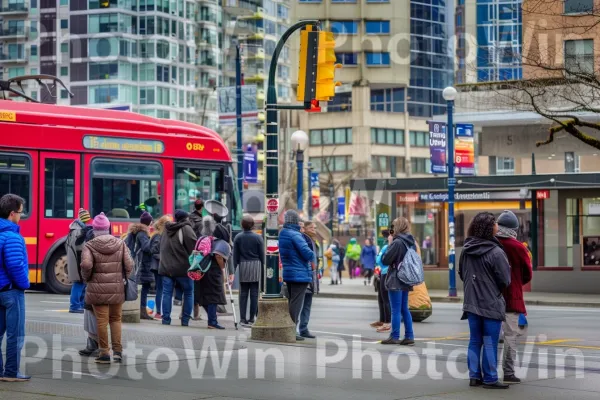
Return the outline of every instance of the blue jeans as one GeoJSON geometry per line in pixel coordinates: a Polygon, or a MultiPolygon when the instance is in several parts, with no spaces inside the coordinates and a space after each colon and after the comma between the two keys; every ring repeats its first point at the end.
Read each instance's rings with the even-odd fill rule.
{"type": "Polygon", "coordinates": [[[171,315],[173,295],[174,286],[176,281],[180,285],[183,291],[183,303],[182,326],[188,326],[190,318],[192,314],[194,301],[193,299],[194,295],[193,290],[193,281],[187,277],[180,277],[174,278],[163,276],[162,278],[163,288],[162,309],[163,313],[162,318],[162,324],[170,325],[171,321],[171,315]]]}
{"type": "Polygon", "coordinates": [[[497,365],[497,356],[499,336],[502,324],[502,321],[489,319],[468,312],[468,319],[470,331],[470,339],[468,349],[468,356],[467,360],[470,379],[482,379],[482,369],[483,371],[483,382],[487,384],[492,384],[498,382],[497,365]],[[483,356],[481,354],[483,347],[483,356]]]}
{"type": "Polygon", "coordinates": [[[175,300],[180,301],[184,300],[183,299],[183,291],[180,285],[175,285],[175,300]]]}
{"type": "Polygon", "coordinates": [[[145,283],[141,284],[142,288],[141,289],[140,304],[140,308],[147,308],[147,303],[148,295],[150,291],[151,287],[151,283],[147,282],[149,283],[145,283]]]}
{"type": "Polygon", "coordinates": [[[12,289],[4,292],[0,292],[0,344],[1,346],[5,333],[7,341],[5,358],[7,363],[3,366],[3,358],[0,351],[0,376],[9,377],[15,377],[19,374],[20,357],[22,349],[24,345],[25,333],[25,300],[24,291],[12,289]]]}
{"type": "Polygon", "coordinates": [[[86,288],[86,284],[82,282],[73,282],[70,295],[70,305],[69,310],[73,311],[84,310],[84,304],[86,288]]]}
{"type": "Polygon", "coordinates": [[[203,306],[203,307],[207,313],[208,317],[208,326],[214,326],[218,325],[217,316],[217,304],[209,304],[211,305],[203,306]]]}
{"type": "Polygon", "coordinates": [[[158,273],[157,271],[153,271],[155,279],[155,284],[156,294],[155,303],[156,313],[161,314],[162,314],[162,305],[163,289],[162,278],[158,273]]]}
{"type": "Polygon", "coordinates": [[[409,310],[408,299],[409,291],[389,291],[388,293],[390,301],[391,313],[391,338],[398,340],[400,336],[400,326],[403,319],[405,329],[405,333],[404,338],[414,340],[414,334],[413,330],[412,317],[409,310]]]}
{"type": "Polygon", "coordinates": [[[299,330],[300,335],[309,333],[308,326],[309,321],[310,317],[312,303],[313,297],[313,293],[306,292],[305,296],[300,317],[299,330]]]}

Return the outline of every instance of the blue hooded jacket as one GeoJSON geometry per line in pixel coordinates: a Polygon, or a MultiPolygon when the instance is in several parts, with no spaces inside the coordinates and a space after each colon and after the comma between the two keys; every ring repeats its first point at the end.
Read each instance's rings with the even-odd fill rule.
{"type": "Polygon", "coordinates": [[[360,260],[362,265],[365,270],[372,270],[375,268],[377,252],[376,248],[373,244],[369,246],[362,247],[362,250],[360,260]]]}
{"type": "Polygon", "coordinates": [[[18,225],[6,219],[0,218],[0,289],[10,285],[15,289],[25,290],[30,288],[28,259],[26,247],[24,238],[20,234],[20,229],[18,225]]]}
{"type": "Polygon", "coordinates": [[[295,224],[284,224],[283,228],[279,236],[279,252],[281,261],[283,268],[283,282],[292,282],[309,283],[313,281],[313,274],[309,262],[313,261],[315,256],[313,251],[308,245],[304,237],[300,231],[300,226],[295,224]]]}

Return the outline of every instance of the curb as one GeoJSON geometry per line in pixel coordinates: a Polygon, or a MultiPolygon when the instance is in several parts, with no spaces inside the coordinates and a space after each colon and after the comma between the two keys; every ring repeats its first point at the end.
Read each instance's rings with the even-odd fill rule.
{"type": "MultiPolygon", "coordinates": [[[[525,299],[525,304],[531,306],[569,307],[578,308],[600,308],[600,303],[587,303],[572,301],[559,302],[557,301],[535,300],[529,300],[525,299]]],[[[369,294],[339,293],[325,293],[321,292],[316,296],[323,298],[351,299],[360,300],[377,300],[377,293],[369,294]]],[[[430,298],[433,303],[460,303],[464,300],[461,297],[434,296],[430,298]]]]}

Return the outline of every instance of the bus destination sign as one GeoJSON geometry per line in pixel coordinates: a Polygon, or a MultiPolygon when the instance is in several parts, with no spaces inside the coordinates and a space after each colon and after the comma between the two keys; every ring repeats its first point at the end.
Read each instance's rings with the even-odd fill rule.
{"type": "Polygon", "coordinates": [[[120,138],[96,136],[84,136],[83,141],[83,146],[87,149],[112,151],[131,152],[144,153],[161,154],[164,152],[165,148],[164,144],[160,141],[120,138]]]}

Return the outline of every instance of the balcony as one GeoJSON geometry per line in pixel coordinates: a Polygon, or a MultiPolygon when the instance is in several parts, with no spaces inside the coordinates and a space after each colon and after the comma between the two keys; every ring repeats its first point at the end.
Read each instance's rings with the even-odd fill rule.
{"type": "Polygon", "coordinates": [[[223,0],[223,11],[228,14],[234,16],[248,16],[252,15],[258,11],[258,6],[255,1],[239,0],[223,0]]]}
{"type": "Polygon", "coordinates": [[[0,38],[5,40],[8,39],[26,39],[27,36],[24,28],[10,28],[8,29],[0,30],[0,38]]]}
{"type": "Polygon", "coordinates": [[[28,61],[24,53],[15,55],[4,54],[0,54],[0,64],[26,64],[28,61]]]}
{"type": "Polygon", "coordinates": [[[23,3],[18,3],[20,4],[9,4],[5,6],[0,7],[0,15],[6,16],[11,15],[19,15],[28,14],[29,12],[29,7],[27,6],[23,3]]]}

